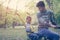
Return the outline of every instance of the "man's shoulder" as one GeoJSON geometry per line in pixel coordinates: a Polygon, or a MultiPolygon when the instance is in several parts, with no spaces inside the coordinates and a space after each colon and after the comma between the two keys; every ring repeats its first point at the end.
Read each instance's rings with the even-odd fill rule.
{"type": "Polygon", "coordinates": [[[53,14],[53,11],[51,10],[47,10],[47,13],[52,14],[53,14]]]}
{"type": "Polygon", "coordinates": [[[47,12],[54,12],[51,10],[47,10],[47,12]]]}

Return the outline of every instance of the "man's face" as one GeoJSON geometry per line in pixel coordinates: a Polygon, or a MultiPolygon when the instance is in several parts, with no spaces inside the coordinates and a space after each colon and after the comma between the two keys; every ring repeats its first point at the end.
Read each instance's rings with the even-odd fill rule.
{"type": "Polygon", "coordinates": [[[45,7],[38,7],[39,11],[43,12],[45,9],[45,7]]]}

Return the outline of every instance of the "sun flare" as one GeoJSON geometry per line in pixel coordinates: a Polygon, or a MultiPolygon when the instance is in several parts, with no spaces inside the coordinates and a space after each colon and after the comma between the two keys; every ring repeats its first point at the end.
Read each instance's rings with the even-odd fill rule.
{"type": "MultiPolygon", "coordinates": [[[[29,1],[25,0],[0,0],[0,4],[1,2],[3,6],[6,7],[13,9],[21,10],[26,11],[24,10],[28,9],[26,6],[28,3],[32,1],[33,0],[27,0],[29,1]]],[[[36,2],[38,1],[36,0],[35,0],[36,2]]]]}

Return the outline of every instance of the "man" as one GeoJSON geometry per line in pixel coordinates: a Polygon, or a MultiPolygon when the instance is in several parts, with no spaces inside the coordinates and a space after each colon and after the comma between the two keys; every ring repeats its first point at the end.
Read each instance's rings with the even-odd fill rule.
{"type": "Polygon", "coordinates": [[[51,25],[51,27],[55,27],[56,23],[53,12],[48,10],[46,10],[45,5],[43,1],[39,1],[36,6],[37,6],[39,10],[39,14],[38,12],[37,16],[39,24],[38,29],[38,33],[40,36],[41,37],[45,36],[46,37],[50,39],[48,40],[59,40],[59,35],[57,35],[57,34],[52,32],[49,30],[48,29],[51,25]]]}

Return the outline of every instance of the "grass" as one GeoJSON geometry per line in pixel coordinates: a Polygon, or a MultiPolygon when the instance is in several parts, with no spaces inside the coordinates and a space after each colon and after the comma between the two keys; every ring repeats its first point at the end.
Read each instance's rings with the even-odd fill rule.
{"type": "MultiPolygon", "coordinates": [[[[16,29],[10,28],[6,28],[8,29],[1,28],[0,31],[0,40],[27,40],[27,36],[24,28],[14,28],[16,29]]],[[[60,29],[54,30],[56,29],[51,28],[50,30],[52,30],[59,33],[60,35],[60,30],[59,32],[60,29]]]]}
{"type": "Polygon", "coordinates": [[[0,40],[22,40],[20,39],[25,40],[26,40],[27,36],[26,35],[25,29],[18,29],[14,28],[16,29],[11,28],[9,29],[0,29],[0,40]]]}

